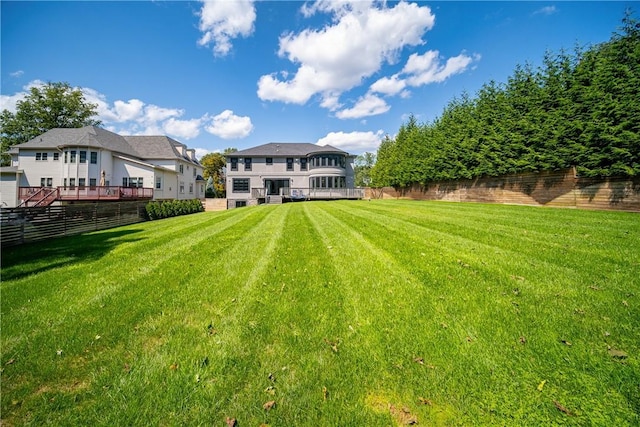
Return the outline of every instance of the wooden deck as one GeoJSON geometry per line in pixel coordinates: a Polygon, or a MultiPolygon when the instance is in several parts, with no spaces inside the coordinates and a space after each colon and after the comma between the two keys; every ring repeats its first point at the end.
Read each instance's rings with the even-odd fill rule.
{"type": "Polygon", "coordinates": [[[20,207],[28,207],[47,206],[56,201],[117,201],[150,200],[153,198],[153,188],[135,188],[112,186],[89,186],[81,187],[77,186],[75,187],[19,187],[19,193],[20,207]]]}

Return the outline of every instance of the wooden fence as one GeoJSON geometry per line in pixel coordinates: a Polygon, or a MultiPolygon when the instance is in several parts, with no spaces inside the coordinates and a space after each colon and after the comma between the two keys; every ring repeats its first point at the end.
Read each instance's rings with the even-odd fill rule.
{"type": "Polygon", "coordinates": [[[77,234],[141,222],[146,220],[146,201],[131,201],[129,202],[90,203],[56,206],[21,208],[6,208],[0,209],[0,240],[3,247],[53,238],[77,234]]]}
{"type": "Polygon", "coordinates": [[[463,202],[476,202],[531,205],[604,210],[618,210],[640,212],[640,177],[632,178],[587,178],[576,176],[574,168],[566,170],[508,175],[497,177],[484,177],[468,180],[434,182],[427,185],[418,185],[402,188],[387,187],[378,189],[367,189],[366,198],[388,198],[426,200],[437,200],[463,202]]]}

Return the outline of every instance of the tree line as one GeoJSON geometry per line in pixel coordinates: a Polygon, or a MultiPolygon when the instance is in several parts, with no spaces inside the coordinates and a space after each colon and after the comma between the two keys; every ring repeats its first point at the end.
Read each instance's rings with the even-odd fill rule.
{"type": "Polygon", "coordinates": [[[505,83],[490,82],[483,85],[474,98],[465,93],[450,101],[440,116],[430,123],[419,123],[413,115],[400,128],[395,138],[385,137],[377,152],[377,161],[370,171],[373,185],[401,187],[432,182],[536,171],[558,170],[575,166],[579,175],[591,177],[623,176],[628,177],[640,175],[640,23],[627,10],[620,27],[607,42],[584,49],[577,46],[574,52],[545,53],[540,67],[518,65],[505,83]]]}

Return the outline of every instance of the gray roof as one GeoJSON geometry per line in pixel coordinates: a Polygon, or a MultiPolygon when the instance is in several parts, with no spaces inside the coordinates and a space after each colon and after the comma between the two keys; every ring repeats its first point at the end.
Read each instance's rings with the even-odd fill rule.
{"type": "Polygon", "coordinates": [[[166,136],[123,136],[95,126],[87,126],[80,128],[54,128],[35,138],[25,143],[12,146],[12,153],[20,149],[52,149],[64,147],[73,147],[78,146],[109,150],[121,154],[141,159],[175,159],[179,158],[195,164],[200,165],[198,161],[181,154],[177,147],[183,147],[187,149],[185,145],[166,136]]]}
{"type": "Polygon", "coordinates": [[[186,161],[199,165],[201,164],[196,160],[192,160],[189,156],[181,154],[178,147],[182,147],[186,150],[187,146],[167,136],[124,136],[125,140],[138,152],[141,158],[150,159],[173,159],[180,158],[186,161]]]}
{"type": "Polygon", "coordinates": [[[19,149],[25,148],[34,149],[38,149],[81,146],[107,149],[116,152],[136,157],[139,157],[138,153],[131,147],[123,137],[117,134],[95,126],[86,126],[81,128],[54,128],[35,138],[27,142],[13,146],[19,149]]]}
{"type": "Polygon", "coordinates": [[[331,153],[347,155],[349,153],[329,145],[322,146],[310,143],[268,143],[247,149],[227,154],[227,157],[261,156],[275,157],[292,156],[298,157],[318,153],[331,153]]]}

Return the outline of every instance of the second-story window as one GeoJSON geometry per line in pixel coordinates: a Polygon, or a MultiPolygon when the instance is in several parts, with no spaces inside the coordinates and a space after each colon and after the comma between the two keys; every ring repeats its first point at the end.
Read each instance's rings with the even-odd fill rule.
{"type": "Polygon", "coordinates": [[[237,171],[238,169],[238,158],[232,158],[230,159],[231,163],[231,170],[233,171],[237,171]]]}
{"type": "Polygon", "coordinates": [[[286,165],[286,170],[288,171],[292,171],[294,170],[293,163],[294,158],[287,158],[286,161],[287,167],[286,165]]]}
{"type": "Polygon", "coordinates": [[[252,159],[250,158],[245,158],[244,166],[244,170],[247,171],[251,171],[252,169],[252,159]]]}
{"type": "Polygon", "coordinates": [[[97,152],[90,152],[90,163],[93,164],[97,164],[97,152]]]}
{"type": "Polygon", "coordinates": [[[71,150],[70,153],[70,163],[75,163],[76,161],[76,152],[75,150],[71,150]]]}
{"type": "Polygon", "coordinates": [[[185,165],[181,164],[179,166],[179,171],[182,175],[184,172],[184,166],[185,165]]]}
{"type": "Polygon", "coordinates": [[[79,154],[79,162],[82,163],[86,163],[87,159],[87,152],[85,151],[80,151],[79,154]]]}
{"type": "Polygon", "coordinates": [[[268,165],[272,165],[273,163],[273,158],[271,157],[267,157],[266,160],[266,164],[268,165]]]}
{"type": "Polygon", "coordinates": [[[307,158],[300,158],[300,169],[303,170],[307,170],[307,158]]]}

